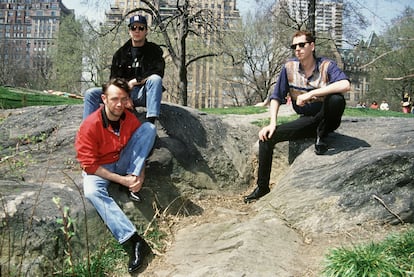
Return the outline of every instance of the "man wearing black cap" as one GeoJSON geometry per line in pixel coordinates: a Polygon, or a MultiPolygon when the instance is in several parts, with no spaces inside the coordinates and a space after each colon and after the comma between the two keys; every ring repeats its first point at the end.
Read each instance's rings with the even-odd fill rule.
{"type": "MultiPolygon", "coordinates": [[[[112,60],[110,79],[115,78],[123,78],[127,80],[131,90],[131,99],[130,108],[138,106],[145,106],[147,109],[146,117],[149,122],[154,123],[159,116],[163,88],[162,85],[162,79],[164,75],[165,65],[162,49],[156,44],[147,40],[146,38],[148,31],[147,21],[145,17],[141,15],[134,15],[129,20],[128,24],[130,39],[120,48],[115,53],[112,60]]],[[[99,88],[91,88],[86,91],[84,95],[84,106],[83,119],[99,108],[100,104],[102,103],[101,98],[102,90],[99,88]]]]}

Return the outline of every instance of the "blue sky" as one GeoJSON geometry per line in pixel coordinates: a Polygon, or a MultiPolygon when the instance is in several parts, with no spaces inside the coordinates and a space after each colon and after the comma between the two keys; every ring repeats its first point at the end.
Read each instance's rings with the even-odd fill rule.
{"type": "MultiPolygon", "coordinates": [[[[372,30],[380,34],[382,30],[384,30],[390,22],[390,20],[400,14],[404,9],[407,6],[414,8],[414,0],[353,0],[358,6],[367,16],[371,22],[371,26],[368,28],[366,33],[369,34],[372,30]]],[[[102,20],[104,16],[105,7],[108,7],[112,0],[101,0],[98,7],[93,7],[95,6],[81,4],[81,2],[85,2],[87,0],[63,0],[63,2],[67,8],[74,9],[77,15],[86,15],[89,19],[102,20]]],[[[237,0],[238,8],[243,16],[249,10],[255,10],[255,0],[237,0]]],[[[89,0],[89,2],[98,2],[93,0],[89,0]]]]}

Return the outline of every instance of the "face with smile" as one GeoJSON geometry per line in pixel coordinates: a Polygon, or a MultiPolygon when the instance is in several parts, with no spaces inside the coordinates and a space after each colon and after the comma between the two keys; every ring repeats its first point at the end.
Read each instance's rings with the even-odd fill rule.
{"type": "Polygon", "coordinates": [[[314,42],[308,42],[305,35],[301,35],[293,38],[293,43],[292,41],[291,49],[295,51],[295,55],[299,60],[300,61],[308,59],[313,56],[314,46],[315,48],[314,42]]]}
{"type": "Polygon", "coordinates": [[[143,24],[139,23],[135,23],[129,26],[129,34],[132,40],[133,46],[139,47],[144,45],[146,36],[148,31],[147,26],[143,24]]]}
{"type": "Polygon", "coordinates": [[[124,111],[129,99],[129,94],[123,89],[112,84],[111,85],[110,84],[103,95],[102,93],[102,98],[103,102],[105,105],[105,111],[107,116],[109,120],[113,121],[117,121],[120,118],[124,111]]]}

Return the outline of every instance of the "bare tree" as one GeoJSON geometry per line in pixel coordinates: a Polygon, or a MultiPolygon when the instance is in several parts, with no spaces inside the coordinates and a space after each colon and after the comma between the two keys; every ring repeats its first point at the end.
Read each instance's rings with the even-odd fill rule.
{"type": "Polygon", "coordinates": [[[273,20],[271,14],[268,9],[264,9],[266,12],[259,10],[254,14],[249,13],[246,17],[240,28],[238,28],[239,32],[235,33],[225,39],[226,43],[227,54],[232,56],[234,66],[241,66],[240,74],[238,78],[234,78],[230,80],[234,83],[239,83],[248,88],[243,92],[247,103],[252,104],[257,100],[264,101],[271,92],[276,81],[282,66],[291,53],[287,46],[286,27],[273,20]]]}
{"type": "Polygon", "coordinates": [[[122,46],[128,38],[128,34],[126,29],[120,28],[120,24],[115,26],[108,26],[104,24],[99,25],[98,27],[85,20],[83,22],[84,27],[83,51],[83,70],[82,83],[89,85],[99,86],[109,78],[112,58],[113,55],[118,48],[122,46]]]}
{"type": "MultiPolygon", "coordinates": [[[[199,60],[211,57],[216,57],[222,54],[214,46],[217,41],[220,41],[220,34],[219,30],[223,27],[218,25],[219,20],[214,17],[214,13],[209,8],[203,8],[197,1],[183,0],[175,0],[174,8],[169,15],[161,14],[158,8],[153,1],[147,0],[141,0],[141,6],[130,10],[123,16],[121,21],[109,31],[111,32],[116,31],[123,22],[123,20],[131,14],[138,12],[143,12],[149,14],[152,18],[154,32],[158,32],[162,38],[161,46],[167,48],[168,56],[175,68],[178,82],[176,88],[179,95],[179,103],[185,106],[187,105],[188,91],[188,68],[194,63],[199,60]],[[189,44],[199,46],[190,48],[198,51],[190,51],[189,44]]],[[[86,4],[98,3],[94,0],[89,0],[86,4]]]]}
{"type": "Polygon", "coordinates": [[[413,98],[414,90],[414,31],[412,27],[414,23],[414,10],[408,7],[403,13],[392,21],[392,24],[380,38],[381,43],[372,57],[370,61],[362,66],[369,68],[370,86],[369,97],[372,99],[387,99],[393,109],[400,110],[400,103],[403,93],[409,93],[413,98]]]}

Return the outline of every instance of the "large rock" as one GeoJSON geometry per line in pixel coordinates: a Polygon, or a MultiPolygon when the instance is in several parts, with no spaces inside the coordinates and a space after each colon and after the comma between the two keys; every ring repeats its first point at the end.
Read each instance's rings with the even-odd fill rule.
{"type": "MultiPolygon", "coordinates": [[[[76,159],[73,145],[76,132],[81,122],[82,105],[73,106],[43,107],[30,107],[2,112],[4,119],[0,124],[1,143],[0,186],[2,205],[0,216],[2,223],[1,232],[3,239],[2,251],[1,262],[11,267],[2,266],[3,273],[19,270],[32,276],[39,276],[49,272],[55,266],[61,264],[65,256],[66,241],[57,220],[62,217],[62,211],[67,207],[69,211],[68,219],[75,220],[74,235],[71,239],[73,257],[78,257],[88,250],[111,237],[93,208],[83,197],[81,185],[81,172],[76,159]],[[53,201],[56,197],[60,199],[60,208],[53,201]]],[[[128,215],[138,226],[146,226],[158,212],[189,215],[202,213],[202,209],[191,202],[191,197],[210,194],[222,191],[227,193],[243,189],[248,185],[252,172],[249,161],[252,157],[250,148],[254,140],[252,134],[256,132],[250,128],[231,128],[217,117],[201,113],[196,110],[172,105],[162,104],[160,120],[157,124],[159,137],[154,150],[147,164],[146,179],[142,192],[144,199],[143,203],[135,204],[129,200],[125,191],[115,184],[110,187],[110,191],[128,215]]]]}
{"type": "Polygon", "coordinates": [[[170,276],[303,276],[320,276],[319,269],[328,246],[340,246],[347,241],[354,242],[358,241],[360,234],[373,239],[389,224],[413,223],[414,205],[414,128],[413,119],[389,118],[344,118],[341,126],[336,133],[330,135],[328,139],[330,148],[327,154],[322,156],[315,155],[312,140],[293,142],[290,146],[285,143],[278,144],[275,152],[272,179],[274,184],[270,193],[255,203],[247,212],[240,206],[230,209],[220,206],[216,207],[212,213],[215,219],[210,219],[208,223],[192,224],[179,230],[175,238],[175,242],[166,254],[164,271],[150,268],[145,276],[165,277],[170,276]],[[295,160],[286,158],[289,153],[297,156],[295,160]],[[301,154],[293,150],[306,148],[301,154]]]}
{"type": "MultiPolygon", "coordinates": [[[[217,205],[207,212],[197,200],[216,195],[241,198],[241,194],[254,184],[255,154],[258,128],[239,117],[221,117],[204,114],[192,109],[171,105],[163,105],[158,129],[159,139],[148,163],[147,178],[143,189],[144,201],[139,204],[132,203],[117,185],[111,186],[110,191],[138,226],[148,224],[159,210],[187,216],[209,213],[213,216],[208,223],[187,226],[179,230],[171,247],[165,255],[165,267],[146,270],[145,276],[224,276],[261,276],[318,276],[313,267],[310,275],[302,270],[317,260],[309,255],[302,259],[313,239],[338,232],[350,234],[354,228],[368,222],[380,226],[387,223],[396,224],[413,221],[414,126],[411,118],[344,118],[341,127],[329,137],[330,149],[326,155],[316,156],[313,151],[313,140],[277,144],[272,175],[272,191],[255,204],[225,207],[217,205]]],[[[6,119],[0,122],[1,138],[0,189],[2,202],[1,219],[2,251],[1,262],[4,276],[10,271],[9,265],[29,275],[40,276],[63,262],[66,245],[57,219],[63,216],[53,200],[54,196],[60,198],[62,207],[69,207],[71,218],[75,219],[75,235],[71,240],[72,250],[77,257],[84,251],[95,247],[97,233],[103,242],[111,237],[91,206],[82,199],[81,179],[73,148],[74,136],[81,120],[82,106],[61,106],[57,107],[35,107],[4,111],[6,119]]]]}

